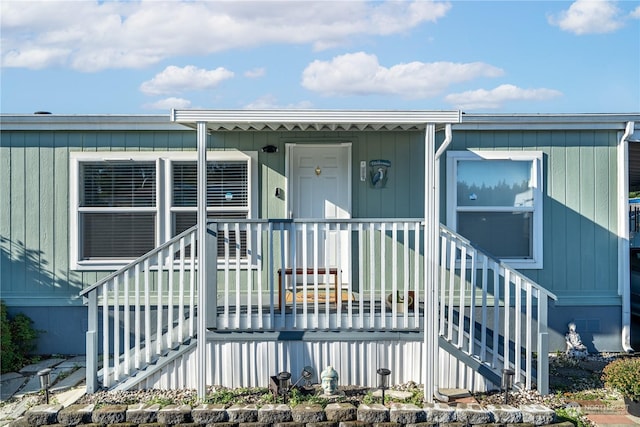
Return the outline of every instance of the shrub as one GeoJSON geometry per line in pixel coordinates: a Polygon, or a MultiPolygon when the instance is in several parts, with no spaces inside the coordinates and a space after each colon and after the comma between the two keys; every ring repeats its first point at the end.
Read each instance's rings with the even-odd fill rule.
{"type": "Polygon", "coordinates": [[[602,378],[606,386],[618,391],[631,400],[640,400],[640,358],[636,357],[626,357],[617,359],[610,363],[604,368],[602,378]]]}
{"type": "Polygon", "coordinates": [[[33,322],[29,317],[21,313],[9,319],[6,306],[4,302],[0,302],[0,350],[2,355],[1,362],[1,369],[2,373],[8,372],[19,369],[30,362],[29,356],[35,349],[35,343],[38,333],[32,326],[33,322]]]}

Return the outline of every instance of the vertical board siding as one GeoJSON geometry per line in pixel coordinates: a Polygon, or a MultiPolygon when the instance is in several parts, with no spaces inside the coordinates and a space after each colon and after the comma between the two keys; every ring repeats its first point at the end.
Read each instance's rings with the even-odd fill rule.
{"type": "MultiPolygon", "coordinates": [[[[195,150],[195,132],[148,132],[83,131],[79,132],[3,132],[0,159],[0,191],[6,201],[0,208],[0,230],[2,238],[2,289],[4,297],[32,296],[76,299],[78,290],[104,277],[104,272],[78,272],[69,270],[69,185],[68,154],[70,150],[93,151],[195,150]]],[[[617,290],[615,245],[616,215],[616,134],[608,131],[555,131],[456,131],[450,150],[540,150],[544,152],[544,270],[530,270],[525,273],[554,292],[577,295],[613,296],[617,290]]],[[[251,150],[259,153],[259,183],[258,214],[262,217],[286,217],[285,201],[274,197],[275,188],[285,188],[285,146],[286,142],[313,143],[344,141],[352,143],[353,190],[352,211],[353,217],[420,217],[423,213],[424,133],[409,132],[220,132],[209,137],[210,148],[251,150]],[[386,189],[373,189],[359,178],[359,161],[367,162],[381,158],[390,160],[392,164],[386,189]],[[277,145],[278,153],[262,153],[261,148],[267,144],[277,145]]]]}
{"type": "MultiPolygon", "coordinates": [[[[576,298],[596,304],[601,297],[617,297],[616,212],[616,174],[617,168],[616,157],[617,137],[615,132],[605,131],[583,131],[556,130],[546,131],[456,131],[450,150],[519,150],[543,151],[543,190],[544,198],[543,245],[544,269],[522,271],[528,276],[551,291],[569,298],[576,298]]],[[[443,204],[447,193],[443,191],[442,197],[443,204]]],[[[443,181],[443,190],[448,183],[443,181]]]]}
{"type": "Polygon", "coordinates": [[[195,134],[190,131],[180,132],[42,131],[5,131],[1,133],[0,156],[0,273],[1,297],[10,304],[12,299],[19,300],[22,306],[82,304],[77,294],[84,288],[109,274],[109,272],[77,271],[69,269],[69,227],[75,225],[69,225],[69,151],[164,150],[195,149],[195,134]]]}

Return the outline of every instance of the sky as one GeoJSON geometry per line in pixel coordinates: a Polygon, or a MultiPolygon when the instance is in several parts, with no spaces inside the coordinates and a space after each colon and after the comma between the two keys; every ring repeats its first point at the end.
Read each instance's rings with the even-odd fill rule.
{"type": "Polygon", "coordinates": [[[471,113],[640,113],[640,1],[579,0],[575,1],[360,1],[354,0],[332,1],[201,1],[195,0],[91,1],[87,0],[49,1],[0,0],[0,112],[7,114],[46,111],[56,114],[168,114],[171,108],[188,109],[460,110],[471,113]]]}

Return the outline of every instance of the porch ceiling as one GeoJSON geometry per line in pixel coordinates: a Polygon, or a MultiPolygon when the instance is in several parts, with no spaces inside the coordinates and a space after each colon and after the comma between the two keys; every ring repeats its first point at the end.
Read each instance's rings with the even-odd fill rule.
{"type": "Polygon", "coordinates": [[[350,111],[328,110],[171,110],[171,121],[181,123],[190,127],[196,127],[196,122],[206,122],[208,131],[258,131],[262,130],[281,131],[337,131],[424,130],[427,124],[436,124],[437,131],[447,124],[461,123],[461,111],[350,111]]]}

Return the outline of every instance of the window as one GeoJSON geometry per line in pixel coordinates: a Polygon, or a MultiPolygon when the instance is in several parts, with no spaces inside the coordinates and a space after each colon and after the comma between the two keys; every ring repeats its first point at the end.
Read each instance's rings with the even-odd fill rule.
{"type": "MultiPolygon", "coordinates": [[[[197,208],[197,173],[196,154],[191,152],[125,153],[83,153],[73,152],[71,156],[71,197],[72,269],[112,269],[117,268],[153,249],[160,244],[196,224],[197,208]]],[[[253,213],[256,184],[252,182],[256,176],[256,154],[233,151],[208,152],[207,169],[207,209],[209,218],[252,218],[253,213]]],[[[241,247],[246,255],[244,243],[245,237],[240,235],[241,247]]]]}
{"type": "Polygon", "coordinates": [[[538,152],[465,152],[448,152],[448,167],[447,206],[450,206],[447,221],[449,225],[479,248],[491,255],[507,262],[515,268],[542,268],[542,209],[541,176],[542,154],[538,152]]]}

